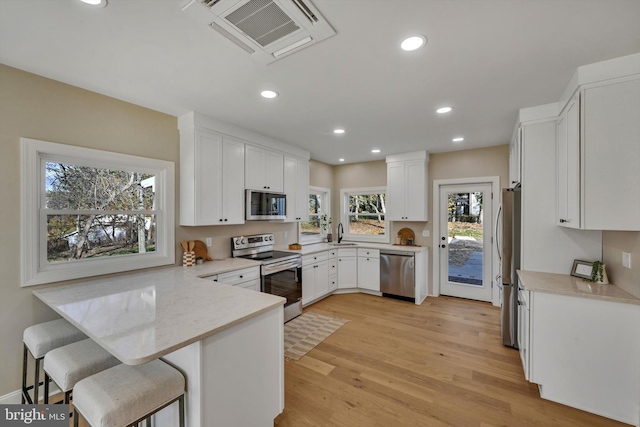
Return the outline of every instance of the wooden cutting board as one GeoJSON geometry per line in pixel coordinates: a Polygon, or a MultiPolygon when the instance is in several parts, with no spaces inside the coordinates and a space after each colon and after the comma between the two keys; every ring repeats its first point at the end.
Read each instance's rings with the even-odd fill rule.
{"type": "MultiPolygon", "coordinates": [[[[415,244],[415,234],[412,229],[406,228],[402,228],[404,229],[399,230],[397,234],[401,239],[402,240],[406,242],[409,239],[413,239],[414,244],[412,245],[403,245],[406,246],[421,246],[415,244]]],[[[399,245],[397,244],[393,244],[397,246],[399,245]]]]}

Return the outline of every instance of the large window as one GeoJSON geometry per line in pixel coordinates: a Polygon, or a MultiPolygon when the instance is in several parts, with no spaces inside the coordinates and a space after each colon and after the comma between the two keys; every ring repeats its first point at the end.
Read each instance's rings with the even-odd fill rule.
{"type": "Polygon", "coordinates": [[[310,187],[309,200],[309,221],[299,223],[299,242],[305,244],[321,242],[334,225],[329,223],[331,221],[330,212],[330,190],[325,188],[310,187]]]}
{"type": "Polygon", "coordinates": [[[29,285],[136,269],[174,263],[173,191],[174,163],[33,140],[23,139],[23,190],[24,196],[23,215],[23,262],[24,266],[23,285],[29,285]]]}
{"type": "Polygon", "coordinates": [[[341,206],[342,218],[344,229],[344,237],[349,240],[388,242],[387,227],[387,222],[385,217],[386,209],[386,189],[382,187],[377,187],[373,188],[367,188],[345,189],[341,190],[341,206]]]}

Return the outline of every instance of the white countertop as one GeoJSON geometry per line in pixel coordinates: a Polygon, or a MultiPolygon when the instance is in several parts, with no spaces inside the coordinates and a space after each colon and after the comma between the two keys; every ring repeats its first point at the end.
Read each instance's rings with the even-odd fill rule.
{"type": "Polygon", "coordinates": [[[586,282],[579,278],[568,275],[549,273],[518,270],[517,272],[526,290],[537,292],[551,293],[564,295],[606,300],[640,305],[640,299],[626,292],[613,284],[599,284],[586,282]]]}
{"type": "Polygon", "coordinates": [[[278,250],[295,253],[299,253],[302,255],[306,255],[329,250],[347,248],[366,248],[377,249],[392,250],[408,252],[421,252],[427,250],[427,247],[413,246],[400,246],[390,244],[372,243],[359,242],[354,245],[335,246],[327,243],[319,243],[307,245],[303,245],[301,250],[294,250],[288,249],[288,246],[280,246],[275,248],[278,250]]]}
{"type": "Polygon", "coordinates": [[[174,267],[88,280],[72,285],[44,289],[32,292],[41,300],[124,363],[134,365],[145,363],[224,330],[285,303],[285,298],[222,284],[199,278],[205,276],[260,264],[254,261],[235,259],[212,261],[196,267],[174,267]]]}

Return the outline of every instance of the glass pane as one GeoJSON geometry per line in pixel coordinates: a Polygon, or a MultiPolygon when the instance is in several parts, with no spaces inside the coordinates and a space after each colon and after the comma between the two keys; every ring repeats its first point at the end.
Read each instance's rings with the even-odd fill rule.
{"type": "Polygon", "coordinates": [[[385,221],[384,215],[376,216],[350,215],[349,220],[349,227],[348,234],[371,235],[385,235],[385,221]]]}
{"type": "Polygon", "coordinates": [[[301,222],[301,231],[302,235],[316,235],[320,233],[320,225],[318,216],[313,217],[311,215],[308,222],[301,222]]]}
{"type": "Polygon", "coordinates": [[[483,282],[483,191],[473,193],[448,193],[448,248],[449,278],[450,282],[482,286],[483,282]]]}
{"type": "Polygon", "coordinates": [[[47,258],[49,262],[60,262],[69,260],[151,252],[156,251],[156,215],[47,215],[47,258]]]}
{"type": "Polygon", "coordinates": [[[322,196],[319,194],[310,194],[309,197],[309,211],[310,215],[318,214],[322,212],[322,196]]]}
{"type": "Polygon", "coordinates": [[[154,209],[155,192],[155,176],[139,172],[132,172],[82,166],[69,164],[46,162],[46,208],[53,209],[98,210],[149,210],[154,209]]]}
{"type": "Polygon", "coordinates": [[[363,213],[382,214],[386,213],[385,200],[385,194],[358,194],[349,196],[349,213],[363,213]]]}

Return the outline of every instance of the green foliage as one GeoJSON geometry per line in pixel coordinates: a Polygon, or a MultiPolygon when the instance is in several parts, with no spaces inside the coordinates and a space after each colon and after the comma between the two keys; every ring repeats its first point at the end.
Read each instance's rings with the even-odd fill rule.
{"type": "Polygon", "coordinates": [[[588,279],[584,279],[585,281],[590,282],[602,282],[603,280],[604,264],[600,261],[594,261],[592,268],[591,277],[588,279]]]}

